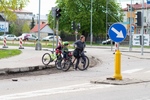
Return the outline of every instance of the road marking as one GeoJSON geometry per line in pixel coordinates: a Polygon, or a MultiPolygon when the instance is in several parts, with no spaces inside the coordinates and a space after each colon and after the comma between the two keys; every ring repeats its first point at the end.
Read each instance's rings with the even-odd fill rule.
{"type": "Polygon", "coordinates": [[[126,73],[130,74],[138,71],[143,70],[142,68],[140,69],[135,69],[123,71],[122,73],[126,73]]]}
{"type": "Polygon", "coordinates": [[[51,95],[60,93],[64,93],[75,92],[80,91],[91,90],[95,89],[106,88],[112,87],[115,85],[110,85],[98,84],[84,83],[85,84],[80,84],[67,86],[63,87],[48,89],[33,91],[21,93],[17,93],[13,94],[5,95],[0,96],[0,100],[9,100],[20,99],[34,97],[47,95],[51,95]]]}

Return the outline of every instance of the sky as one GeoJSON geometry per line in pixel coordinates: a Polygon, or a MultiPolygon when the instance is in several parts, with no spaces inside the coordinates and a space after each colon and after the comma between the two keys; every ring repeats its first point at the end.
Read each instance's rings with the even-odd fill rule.
{"type": "MultiPolygon", "coordinates": [[[[40,0],[41,1],[40,5],[41,4],[40,10],[41,9],[40,11],[41,15],[45,15],[49,13],[49,11],[53,8],[51,7],[55,7],[56,6],[55,2],[57,1],[55,0],[40,0]]],[[[30,1],[28,4],[24,9],[28,11],[35,13],[33,14],[38,14],[39,12],[39,0],[31,0],[30,1]]]]}
{"type": "MultiPolygon", "coordinates": [[[[53,8],[51,7],[55,7],[56,6],[55,2],[57,1],[55,0],[40,0],[41,1],[41,5],[40,9],[41,7],[40,13],[41,11],[41,15],[45,15],[49,13],[49,11],[53,8]]],[[[30,4],[29,2],[28,4],[24,9],[28,11],[33,12],[33,14],[38,14],[39,12],[39,0],[30,0],[30,4]]],[[[122,7],[125,8],[127,3],[130,4],[131,2],[131,0],[117,0],[120,4],[121,2],[122,7]]],[[[139,3],[143,0],[132,0],[132,2],[134,5],[137,1],[139,3]]],[[[145,2],[147,1],[145,0],[144,0],[145,2]]]]}

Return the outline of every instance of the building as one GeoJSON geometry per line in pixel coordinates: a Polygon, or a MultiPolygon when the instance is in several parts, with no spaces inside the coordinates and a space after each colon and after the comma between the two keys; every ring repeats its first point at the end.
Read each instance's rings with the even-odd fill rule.
{"type": "MultiPolygon", "coordinates": [[[[141,27],[137,27],[136,23],[137,21],[137,14],[136,16],[137,12],[142,12],[142,4],[136,3],[134,4],[130,5],[132,4],[127,4],[127,7],[123,9],[125,15],[124,18],[124,22],[126,22],[127,26],[126,25],[128,32],[130,28],[130,21],[133,26],[134,24],[135,29],[134,32],[135,34],[139,34],[140,32],[141,27]]],[[[149,5],[146,3],[144,3],[144,25],[143,23],[144,27],[145,34],[150,34],[150,5],[149,5]]]]}
{"type": "MultiPolygon", "coordinates": [[[[40,37],[41,39],[49,35],[54,33],[54,31],[48,26],[50,25],[44,22],[43,21],[40,25],[40,37]]],[[[38,27],[39,24],[36,24],[31,30],[30,32],[36,35],[37,37],[38,35],[38,29],[39,25],[38,27]]]]}

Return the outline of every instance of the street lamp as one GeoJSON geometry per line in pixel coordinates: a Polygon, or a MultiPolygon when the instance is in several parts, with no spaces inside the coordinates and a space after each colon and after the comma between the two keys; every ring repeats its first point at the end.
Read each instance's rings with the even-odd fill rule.
{"type": "Polygon", "coordinates": [[[41,50],[42,48],[40,41],[40,8],[41,0],[39,0],[39,10],[38,23],[38,42],[36,44],[35,50],[41,50]]]}

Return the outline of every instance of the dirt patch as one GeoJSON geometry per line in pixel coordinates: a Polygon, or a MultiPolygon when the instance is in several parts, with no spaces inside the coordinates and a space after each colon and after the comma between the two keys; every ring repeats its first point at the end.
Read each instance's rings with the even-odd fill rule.
{"type": "MultiPolygon", "coordinates": [[[[62,73],[64,71],[56,69],[54,66],[52,67],[48,67],[44,69],[40,70],[33,71],[27,72],[15,73],[11,73],[3,75],[0,75],[0,80],[7,79],[23,77],[27,76],[31,76],[46,75],[60,73],[62,73]]],[[[99,63],[102,63],[101,60],[98,59],[92,56],[90,56],[89,59],[90,61],[89,68],[91,68],[95,66],[99,63]]],[[[68,70],[70,71],[73,71],[74,69],[72,67],[68,70]]]]}

